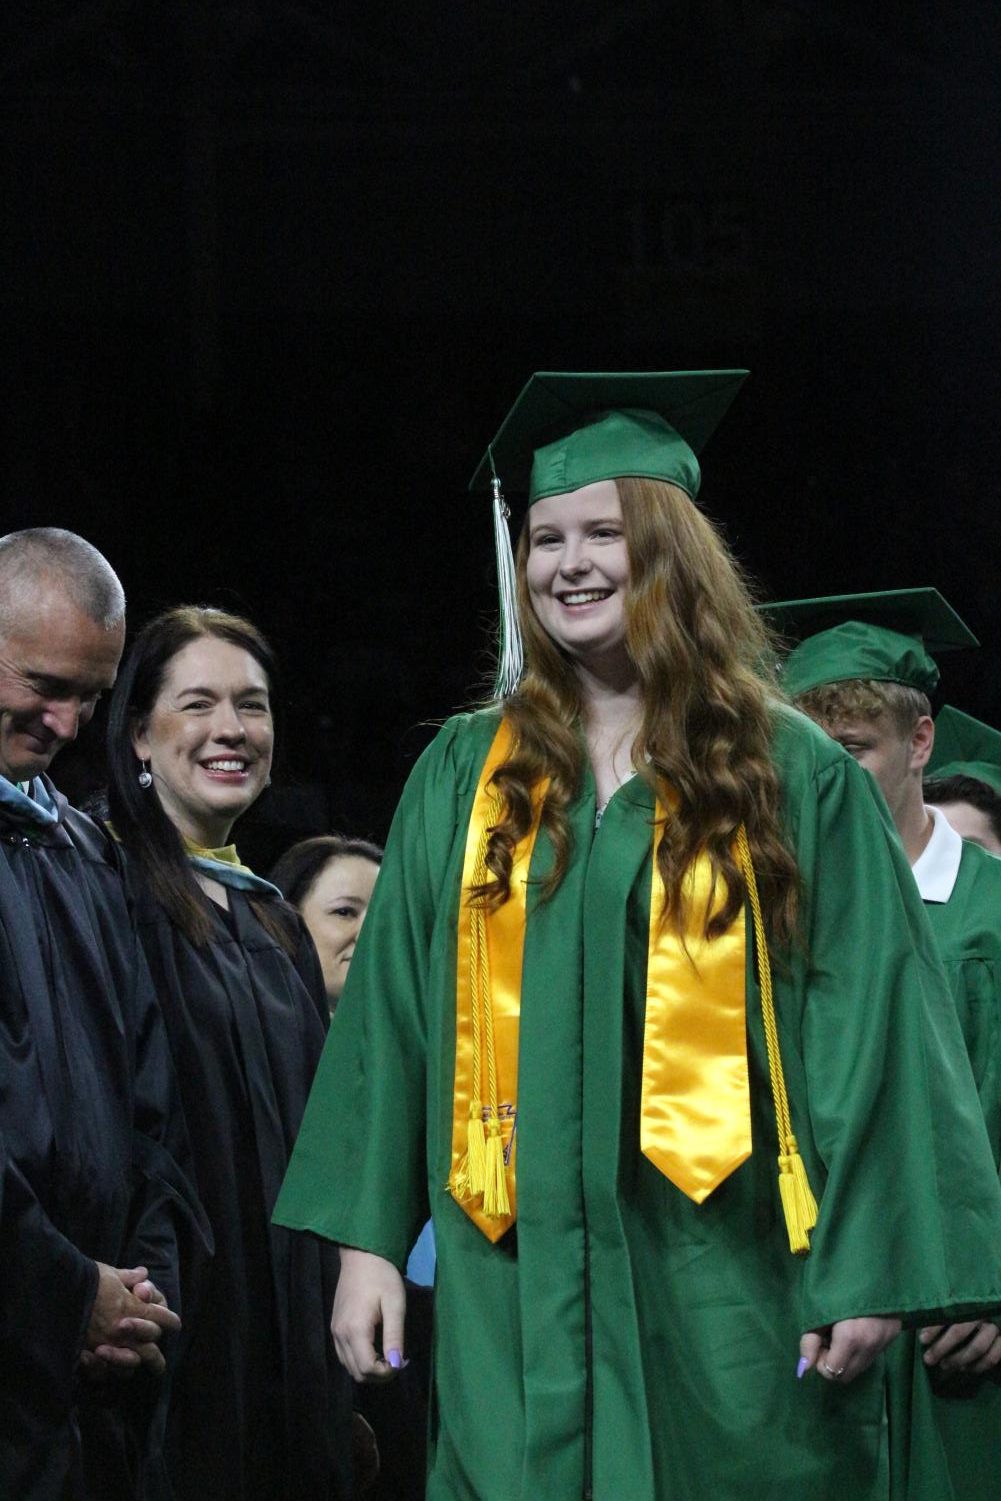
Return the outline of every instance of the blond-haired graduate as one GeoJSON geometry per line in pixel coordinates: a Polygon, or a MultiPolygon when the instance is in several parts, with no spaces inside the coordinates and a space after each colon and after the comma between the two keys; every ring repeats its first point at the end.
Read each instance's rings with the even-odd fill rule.
{"type": "Polygon", "coordinates": [[[696,500],[700,451],[742,382],[744,371],[644,375],[540,374],[530,380],[473,479],[474,491],[493,492],[504,610],[497,700],[447,723],[410,777],[276,1212],[278,1222],[332,1238],[345,1247],[332,1324],[339,1354],[357,1380],[388,1380],[406,1357],[402,1265],[430,1205],[439,1248],[428,1501],[705,1501],[705,1497],[877,1501],[888,1489],[883,1353],[901,1325],[964,1315],[1001,1297],[1001,1197],[950,995],[905,860],[860,768],[813,725],[781,704],[769,671],[770,646],[735,563],[696,500]],[[514,564],[507,549],[500,482],[530,498],[514,564]]]}
{"type": "MultiPolygon", "coordinates": [[[[949,650],[977,645],[974,637],[936,589],[924,588],[786,602],[767,608],[786,633],[802,638],[784,661],[783,681],[789,695],[870,772],[894,820],[952,990],[995,1161],[1001,1166],[1001,862],[953,829],[944,810],[926,803],[922,777],[936,751],[937,725],[932,721],[930,696],[939,684],[938,656],[949,650]]],[[[955,1496],[968,1501],[995,1501],[1001,1454],[1001,1329],[993,1317],[939,1321],[898,1343],[890,1356],[891,1493],[908,1501],[938,1501],[955,1496]]],[[[967,718],[943,709],[946,742],[952,725],[967,718]]],[[[992,1250],[988,1264],[994,1266],[999,1252],[992,1250]]]]}

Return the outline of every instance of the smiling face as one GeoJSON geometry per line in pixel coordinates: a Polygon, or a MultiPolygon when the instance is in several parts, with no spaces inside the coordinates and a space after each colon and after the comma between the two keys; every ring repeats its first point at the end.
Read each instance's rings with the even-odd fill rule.
{"type": "Polygon", "coordinates": [[[34,597],[30,610],[21,610],[0,642],[0,775],[14,781],[27,780],[45,771],[59,750],[75,739],[79,729],[91,719],[101,693],[113,687],[124,642],[124,623],[107,629],[74,605],[63,590],[43,584],[34,597]]]}
{"type": "Polygon", "coordinates": [[[151,713],[132,733],[135,756],[149,763],[155,789],[165,812],[182,834],[200,846],[217,847],[226,844],[232,824],[260,796],[269,775],[273,749],[273,724],[266,673],[253,655],[245,649],[212,635],[193,639],[170,660],[151,713]]]}
{"type": "Polygon", "coordinates": [[[619,494],[614,481],[604,480],[565,494],[546,498],[534,504],[528,516],[529,546],[526,567],[527,589],[538,620],[552,640],[583,666],[625,654],[626,621],[625,599],[630,573],[619,494]]]}
{"type": "Polygon", "coordinates": [[[370,902],[379,867],[371,860],[357,855],[343,855],[329,860],[316,877],[300,905],[300,911],[317,949],[331,1011],[340,998],[358,935],[370,902]]]}

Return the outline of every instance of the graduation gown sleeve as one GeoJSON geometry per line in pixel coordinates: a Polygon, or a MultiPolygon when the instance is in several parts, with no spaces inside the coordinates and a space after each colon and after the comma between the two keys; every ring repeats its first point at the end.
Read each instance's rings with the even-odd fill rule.
{"type": "Polygon", "coordinates": [[[151,1411],[163,1389],[141,1370],[130,1382],[99,1388],[77,1380],[77,1364],[96,1290],[98,1260],[116,1267],[145,1263],[170,1300],[176,1286],[176,1241],[180,1226],[197,1218],[194,1195],[173,1152],[183,1153],[184,1127],[173,1097],[163,1029],[122,886],[118,860],[105,835],[52,790],[60,821],[32,839],[4,826],[0,831],[0,1047],[3,1058],[0,1116],[8,1157],[0,1327],[5,1354],[0,1390],[6,1420],[0,1427],[0,1467],[21,1467],[10,1493],[42,1498],[81,1494],[99,1471],[99,1493],[110,1498],[133,1486],[151,1411]]]}
{"type": "MultiPolygon", "coordinates": [[[[1001,1469],[1001,1372],[996,1368],[985,1375],[951,1374],[924,1365],[916,1332],[908,1331],[888,1354],[894,1501],[994,1501],[1001,1469]]],[[[974,845],[965,842],[956,883],[947,902],[925,902],[924,908],[948,977],[958,1018],[962,1029],[995,1162],[1001,1164],[1001,862],[974,845]]]]}
{"type": "Polygon", "coordinates": [[[804,1270],[801,1323],[806,1330],[859,1314],[901,1314],[910,1323],[932,1322],[948,1309],[953,1317],[993,1303],[1001,1270],[1001,1197],[952,998],[916,887],[883,805],[851,758],[816,747],[811,765],[800,755],[781,761],[783,736],[778,743],[790,827],[804,884],[805,952],[793,965],[797,1004],[783,1006],[781,1019],[802,1052],[803,1078],[790,1091],[810,1126],[805,1135],[814,1184],[821,1189],[821,1213],[804,1270]]]}
{"type": "Polygon", "coordinates": [[[57,1230],[1,1142],[3,1198],[0,1214],[0,1360],[17,1370],[17,1384],[0,1386],[0,1430],[33,1436],[16,1448],[0,1447],[0,1494],[54,1496],[64,1483],[65,1457],[61,1448],[46,1442],[47,1435],[60,1427],[75,1398],[76,1368],[96,1294],[98,1275],[96,1264],[57,1230]]]}
{"type": "MultiPolygon", "coordinates": [[[[460,791],[474,788],[478,763],[466,753],[456,760],[456,735],[462,719],[450,722],[420,759],[410,778],[393,823],[384,860],[341,1001],[337,1007],[285,1183],[275,1209],[275,1221],[379,1254],[404,1271],[409,1251],[428,1215],[425,1156],[427,1073],[427,993],[432,935],[455,839],[460,791]]],[[[479,738],[484,754],[497,724],[494,720],[479,738]]]]}
{"type": "Polygon", "coordinates": [[[136,942],[136,1009],[137,1016],[135,1106],[133,1121],[132,1154],[135,1188],[126,1257],[129,1265],[145,1265],[171,1308],[183,1317],[180,1270],[182,1262],[211,1255],[214,1239],[195,1189],[187,1134],[164,1025],[142,948],[136,942]]]}
{"type": "Polygon", "coordinates": [[[965,841],[956,883],[947,903],[925,902],[924,907],[950,983],[996,1162],[1001,1166],[1001,861],[975,845],[965,841]]]}

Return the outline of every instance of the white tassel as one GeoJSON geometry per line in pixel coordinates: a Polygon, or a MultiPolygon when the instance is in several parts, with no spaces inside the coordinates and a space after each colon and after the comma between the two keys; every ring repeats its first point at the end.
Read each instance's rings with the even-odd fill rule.
{"type": "Polygon", "coordinates": [[[494,534],[499,595],[499,635],[497,673],[494,692],[496,699],[504,699],[515,691],[522,677],[524,666],[523,645],[518,617],[514,560],[508,524],[510,512],[502,494],[500,479],[495,475],[492,481],[494,534]]]}

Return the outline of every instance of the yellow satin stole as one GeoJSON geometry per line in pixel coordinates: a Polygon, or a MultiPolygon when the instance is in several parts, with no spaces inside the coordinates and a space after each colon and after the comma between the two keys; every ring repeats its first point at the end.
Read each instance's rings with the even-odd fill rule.
{"type": "MultiPolygon", "coordinates": [[[[682,935],[663,924],[664,892],[655,854],[668,809],[658,800],[654,822],[640,1132],[640,1150],[687,1195],[699,1204],[751,1154],[750,1098],[746,1041],[746,923],[744,911],[720,938],[704,939],[705,911],[718,912],[727,898],[722,880],[713,885],[710,858],[699,854],[685,878],[685,921],[682,935]]],[[[455,1075],[450,1189],[457,1202],[492,1242],[504,1234],[516,1218],[517,1055],[528,871],[548,782],[533,791],[533,826],[514,851],[509,900],[492,912],[469,896],[488,876],[484,858],[490,831],[501,816],[503,801],[490,780],[513,750],[512,728],[502,720],[480,774],[467,833],[458,933],[455,1075]]],[[[780,1193],[792,1251],[803,1254],[817,1212],[792,1130],[779,1049],[765,932],[745,830],[739,829],[735,847],[753,915],[769,1067],[779,1138],[780,1193]]]]}
{"type": "Polygon", "coordinates": [[[490,877],[484,859],[490,832],[502,814],[503,798],[490,784],[495,771],[512,755],[514,737],[508,721],[502,720],[480,774],[468,829],[462,878],[457,943],[456,1042],[451,1169],[447,1185],[458,1203],[492,1243],[505,1233],[516,1218],[517,1086],[521,985],[529,868],[548,780],[533,790],[533,820],[529,832],[513,852],[509,899],[492,912],[469,894],[490,877]]]}
{"type": "Polygon", "coordinates": [[[705,915],[715,916],[725,904],[728,889],[721,878],[713,885],[711,861],[700,854],[683,878],[685,937],[664,930],[665,891],[655,855],[667,812],[658,799],[654,828],[640,1124],[640,1150],[685,1194],[699,1204],[751,1154],[751,1124],[745,1016],[746,948],[744,910],[724,933],[710,941],[704,937],[705,915]]]}

